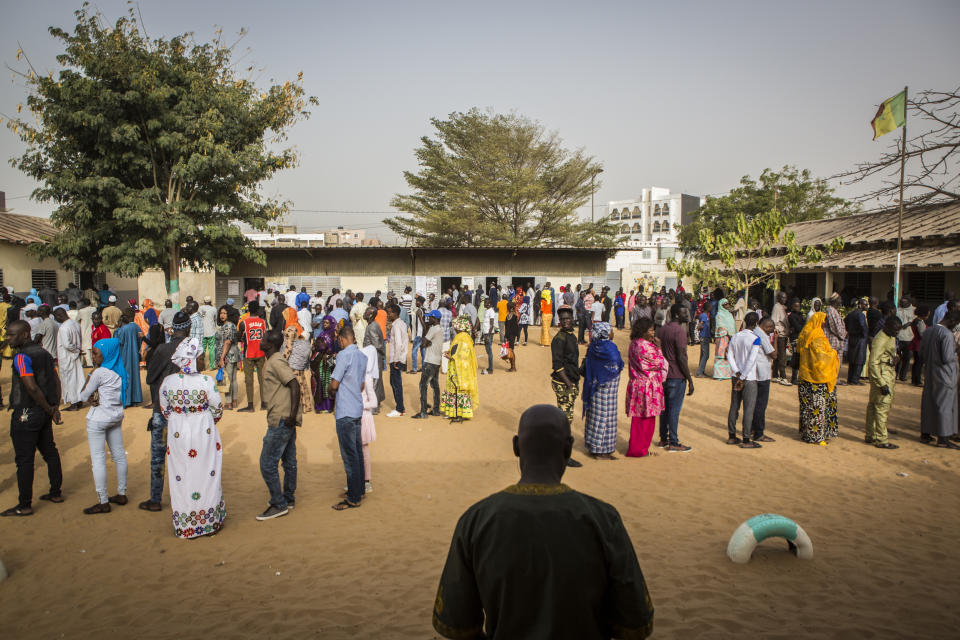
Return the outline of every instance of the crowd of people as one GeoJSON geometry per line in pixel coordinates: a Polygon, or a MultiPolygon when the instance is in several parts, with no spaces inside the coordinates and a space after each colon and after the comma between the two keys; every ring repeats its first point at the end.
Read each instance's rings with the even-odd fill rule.
{"type": "MultiPolygon", "coordinates": [[[[51,490],[40,499],[61,502],[61,480],[52,424],[61,422],[60,412],[88,407],[87,426],[97,503],[84,511],[94,515],[126,503],[126,466],[121,428],[126,407],[151,408],[150,496],[138,507],[161,512],[164,476],[169,480],[174,529],[178,536],[193,537],[218,531],[226,514],[220,487],[221,441],[215,424],[228,411],[265,410],[267,427],[259,465],[270,498],[261,520],[283,516],[294,506],[297,483],[296,430],[305,413],[333,413],[348,483],[336,510],[355,509],[372,489],[370,445],[376,440],[375,419],[386,401],[385,378],[394,397],[385,418],[405,417],[404,378],[418,374],[419,405],[411,417],[469,421],[480,412],[478,375],[493,375],[497,358],[506,372],[518,372],[530,324],[541,325],[539,345],[551,347],[550,381],[558,407],[574,425],[576,399],[581,398],[585,451],[597,460],[616,460],[620,377],[625,367],[629,375],[624,412],[631,422],[626,457],[647,457],[658,430],[658,446],[669,452],[690,452],[677,433],[684,398],[693,394],[696,376],[731,381],[726,443],[753,450],[775,441],[764,430],[771,383],[798,387],[799,433],[804,442],[825,445],[838,435],[837,385],[871,385],[864,438],[881,449],[896,449],[885,428],[897,381],[922,385],[921,439],[942,448],[957,449],[957,346],[960,342],[960,311],[951,293],[934,311],[905,297],[898,306],[872,298],[852,301],[845,314],[840,294],[806,304],[780,291],[768,311],[742,292],[665,290],[648,294],[569,284],[554,289],[549,282],[541,286],[492,286],[486,291],[453,288],[426,296],[411,291],[364,294],[273,288],[248,291],[216,309],[208,296],[199,302],[188,296],[180,310],[168,299],[158,311],[151,300],[130,300],[122,310],[111,291],[32,291],[23,297],[3,289],[0,316],[4,352],[12,358],[12,432],[18,472],[19,503],[3,515],[32,514],[33,459],[38,449],[47,462],[51,490]],[[117,473],[117,493],[108,496],[105,447],[110,449],[117,473]],[[629,326],[629,346],[624,355],[613,341],[614,331],[629,326]],[[695,370],[687,360],[688,347],[700,344],[700,361],[695,370]],[[840,364],[848,361],[848,374],[841,380],[840,364]],[[477,361],[481,344],[487,361],[477,361]]],[[[582,465],[571,456],[567,466],[582,465]]]]}

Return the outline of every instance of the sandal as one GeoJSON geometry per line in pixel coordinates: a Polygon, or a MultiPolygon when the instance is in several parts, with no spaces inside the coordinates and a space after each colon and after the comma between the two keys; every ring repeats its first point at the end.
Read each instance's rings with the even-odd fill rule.
{"type": "Polygon", "coordinates": [[[137,506],[141,509],[148,511],[158,512],[162,510],[162,506],[161,503],[149,501],[149,500],[142,502],[137,506]]]}
{"type": "Polygon", "coordinates": [[[748,441],[740,444],[740,448],[749,449],[754,449],[761,448],[761,446],[758,442],[752,441],[748,441]]]}
{"type": "Polygon", "coordinates": [[[729,438],[726,442],[727,445],[740,445],[742,442],[740,438],[738,437],[731,437],[733,438],[729,438]]]}
{"type": "Polygon", "coordinates": [[[358,504],[360,503],[354,504],[345,499],[340,502],[332,506],[332,509],[339,511],[354,508],[358,508],[362,505],[358,504]]]}
{"type": "Polygon", "coordinates": [[[126,496],[122,494],[118,494],[108,498],[108,502],[122,506],[127,504],[128,500],[126,496]]]}
{"type": "Polygon", "coordinates": [[[886,443],[881,443],[883,444],[878,443],[875,445],[877,448],[884,449],[897,449],[900,447],[899,446],[888,442],[886,443]]]}
{"type": "Polygon", "coordinates": [[[110,513],[111,509],[109,503],[98,503],[95,505],[88,508],[83,509],[83,513],[88,515],[95,514],[106,513],[110,513]]]}
{"type": "Polygon", "coordinates": [[[55,503],[63,503],[64,499],[62,495],[58,495],[54,496],[54,495],[48,493],[40,496],[39,499],[49,501],[55,503]]]}
{"type": "Polygon", "coordinates": [[[960,449],[960,445],[950,441],[950,440],[946,440],[942,442],[937,442],[935,446],[938,448],[955,449],[960,449]]]}
{"type": "Polygon", "coordinates": [[[754,442],[776,442],[774,441],[776,440],[771,437],[764,435],[759,438],[754,438],[754,442]]]}
{"type": "Polygon", "coordinates": [[[16,506],[11,508],[7,509],[0,513],[0,515],[5,517],[10,516],[19,516],[24,517],[33,515],[34,511],[30,508],[23,508],[19,506],[16,506]]]}

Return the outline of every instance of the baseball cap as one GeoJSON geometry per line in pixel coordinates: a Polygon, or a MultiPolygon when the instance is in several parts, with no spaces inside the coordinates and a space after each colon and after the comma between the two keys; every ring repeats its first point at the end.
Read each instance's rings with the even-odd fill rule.
{"type": "Polygon", "coordinates": [[[427,315],[427,317],[431,317],[435,318],[440,319],[442,318],[442,314],[437,310],[431,310],[427,315]]]}

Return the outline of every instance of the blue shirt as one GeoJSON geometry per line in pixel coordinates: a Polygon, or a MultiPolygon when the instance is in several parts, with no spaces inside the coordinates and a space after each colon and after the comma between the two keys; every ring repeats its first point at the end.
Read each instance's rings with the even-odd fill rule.
{"type": "Polygon", "coordinates": [[[335,419],[348,418],[361,419],[363,408],[361,392],[367,364],[367,358],[357,347],[355,343],[338,353],[336,360],[336,366],[332,374],[332,379],[338,381],[339,386],[337,390],[334,415],[335,419]]]}
{"type": "Polygon", "coordinates": [[[305,304],[309,305],[310,298],[309,294],[305,292],[301,292],[296,296],[295,300],[296,306],[296,310],[298,310],[305,304]]]}
{"type": "Polygon", "coordinates": [[[702,340],[709,340],[711,336],[710,320],[709,313],[703,312],[699,315],[699,319],[702,325],[700,329],[699,336],[702,340]]]}
{"type": "Polygon", "coordinates": [[[947,310],[947,302],[944,302],[935,309],[931,321],[930,326],[939,324],[939,323],[943,318],[946,314],[947,310]]]}
{"type": "Polygon", "coordinates": [[[338,322],[343,320],[345,324],[349,324],[349,315],[347,311],[342,308],[336,308],[328,314],[338,322]]]}
{"type": "Polygon", "coordinates": [[[320,336],[323,330],[322,324],[323,314],[315,314],[312,318],[312,322],[317,324],[318,326],[314,328],[312,332],[313,338],[316,338],[320,336]]]}

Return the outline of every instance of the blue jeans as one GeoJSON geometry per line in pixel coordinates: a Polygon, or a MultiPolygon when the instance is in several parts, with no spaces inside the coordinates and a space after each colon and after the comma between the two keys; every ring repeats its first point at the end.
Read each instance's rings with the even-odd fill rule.
{"type": "Polygon", "coordinates": [[[661,441],[665,441],[670,445],[678,445],[678,421],[686,390],[686,380],[682,378],[668,378],[664,383],[664,410],[660,417],[660,423],[659,432],[661,441]]]}
{"type": "Polygon", "coordinates": [[[364,474],[364,466],[362,450],[361,429],[361,418],[344,417],[336,419],[336,431],[347,480],[347,500],[354,504],[359,504],[365,493],[364,474]]]}
{"type": "Polygon", "coordinates": [[[268,427],[264,437],[260,460],[260,471],[270,493],[270,504],[280,509],[285,509],[289,504],[294,502],[297,482],[296,439],[296,426],[286,426],[284,420],[280,420],[276,427],[268,427]],[[278,463],[282,463],[284,474],[282,492],[279,478],[278,463]]]}
{"type": "Polygon", "coordinates": [[[416,372],[418,369],[418,355],[420,355],[422,360],[422,352],[420,346],[422,342],[422,336],[414,336],[412,347],[412,352],[411,356],[412,360],[412,367],[411,372],[416,372]]]}
{"type": "Polygon", "coordinates": [[[117,493],[121,495],[126,495],[127,471],[127,462],[121,430],[122,418],[114,422],[87,420],[86,430],[91,456],[92,469],[96,491],[101,504],[108,504],[108,498],[105,443],[109,448],[116,467],[118,488],[117,493]]]}
{"type": "Polygon", "coordinates": [[[164,480],[166,445],[166,436],[167,420],[162,413],[154,412],[149,427],[151,433],[150,456],[150,468],[151,472],[150,485],[150,501],[159,504],[162,500],[164,480]]]}
{"type": "Polygon", "coordinates": [[[709,359],[710,347],[710,338],[701,338],[700,349],[700,359],[696,375],[700,376],[704,375],[705,369],[709,359]]]}

